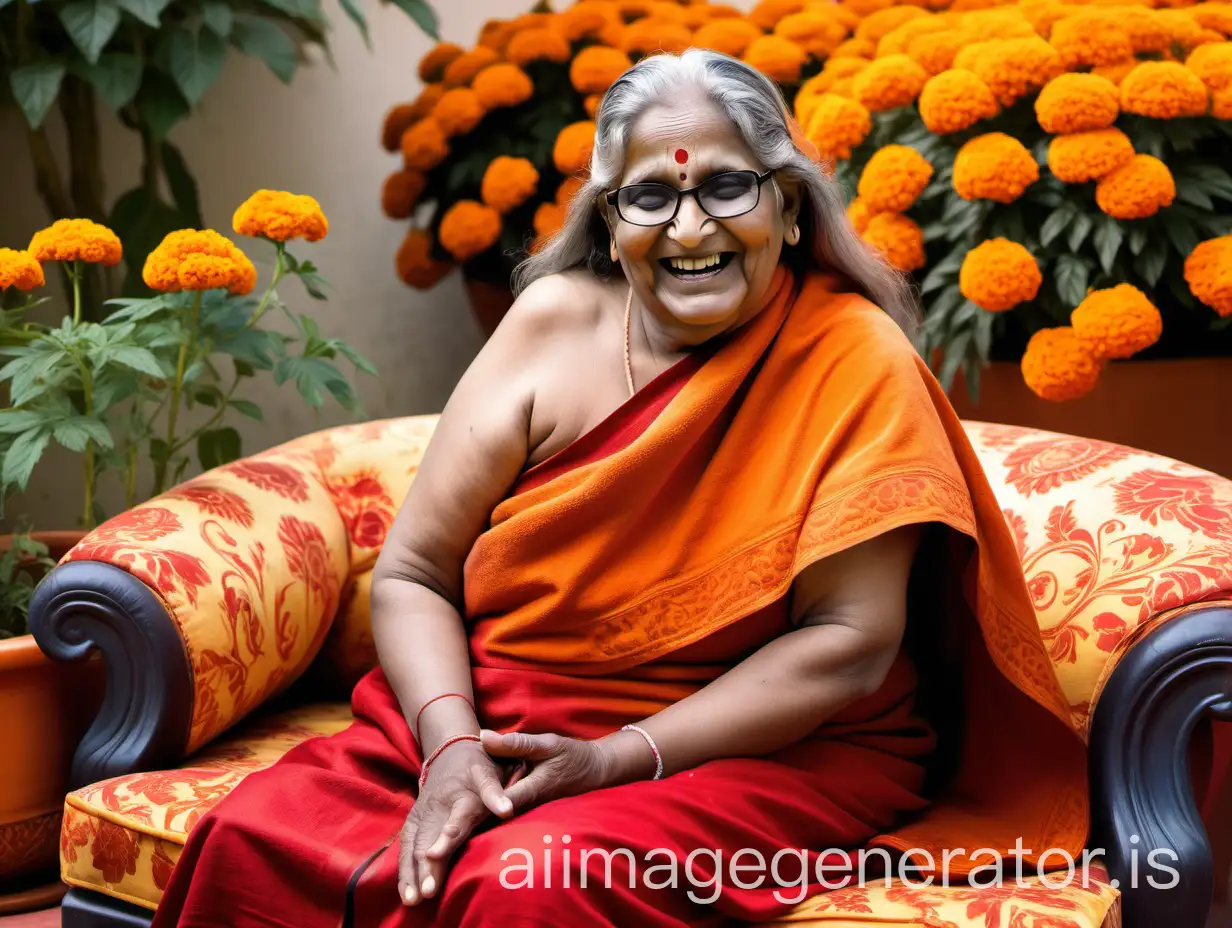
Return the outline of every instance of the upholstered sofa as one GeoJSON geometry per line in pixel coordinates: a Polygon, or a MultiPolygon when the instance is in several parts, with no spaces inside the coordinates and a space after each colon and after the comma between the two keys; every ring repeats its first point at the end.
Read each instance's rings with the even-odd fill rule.
{"type": "MultiPolygon", "coordinates": [[[[349,723],[348,689],[376,660],[367,618],[372,566],[397,505],[407,491],[436,420],[426,416],[326,430],[212,471],[107,522],[80,542],[38,590],[30,620],[40,647],[56,660],[76,661],[98,648],[107,662],[108,682],[104,706],[75,753],[61,836],[65,926],[147,925],[193,824],[241,780],[307,738],[339,731],[349,723]]],[[[1105,848],[1097,880],[1084,888],[930,886],[851,887],[802,904],[785,921],[828,928],[890,924],[994,928],[1095,928],[1122,923],[1130,928],[1198,928],[1204,923],[1216,875],[1198,804],[1213,798],[1220,771],[1210,737],[1232,713],[1232,481],[1150,454],[1101,442],[1001,425],[966,424],[1014,533],[1045,641],[1072,709],[1072,726],[1089,744],[1093,847],[1105,848]],[[1129,885],[1134,853],[1155,846],[1177,851],[1178,886],[1129,885]]]]}

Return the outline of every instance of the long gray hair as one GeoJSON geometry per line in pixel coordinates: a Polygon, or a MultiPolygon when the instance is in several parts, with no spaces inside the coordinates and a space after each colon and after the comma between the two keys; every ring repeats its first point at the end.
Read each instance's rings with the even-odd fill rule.
{"type": "Polygon", "coordinates": [[[762,165],[799,184],[803,198],[799,218],[801,243],[784,251],[784,258],[798,271],[819,267],[837,271],[849,279],[864,295],[890,315],[910,337],[919,321],[919,311],[905,277],[891,268],[859,238],[847,218],[839,185],[796,147],[792,139],[785,102],[777,86],[754,68],[736,59],[710,50],[690,49],[679,55],[661,54],[645,58],[624,73],[605,93],[596,117],[596,132],[589,177],[571,200],[564,225],[541,250],[525,259],[514,271],[513,288],[517,294],[539,278],[584,265],[603,278],[620,271],[609,258],[610,233],[600,211],[599,196],[610,189],[622,173],[626,147],[634,121],[649,106],[670,99],[683,88],[699,88],[725,113],[762,165]]]}

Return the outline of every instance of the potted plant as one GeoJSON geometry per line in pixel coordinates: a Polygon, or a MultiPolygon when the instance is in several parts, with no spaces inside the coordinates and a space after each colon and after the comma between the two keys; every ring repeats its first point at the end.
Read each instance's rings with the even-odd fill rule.
{"type": "MultiPolygon", "coordinates": [[[[330,396],[346,409],[359,410],[356,392],[337,365],[346,358],[356,369],[375,374],[373,366],[344,341],[324,336],[311,315],[290,313],[275,287],[287,277],[296,277],[313,298],[326,299],[326,284],[311,261],[293,256],[289,244],[298,239],[317,242],[327,234],[328,221],[313,197],[261,190],[240,206],[232,219],[235,232],[265,241],[274,250],[274,270],[257,298],[257,270],[242,249],[214,230],[171,231],[142,261],[143,280],[157,296],[110,301],[103,322],[90,321],[83,304],[84,266],[117,264],[123,247],[113,230],[89,220],[60,220],[34,236],[27,250],[0,249],[0,289],[26,295],[23,304],[5,311],[0,329],[0,354],[11,359],[0,370],[10,404],[0,410],[0,487],[22,489],[52,441],[81,457],[81,529],[88,529],[106,517],[95,491],[108,476],[122,482],[126,508],[177,483],[194,461],[204,469],[241,457],[240,435],[230,423],[236,414],[261,420],[262,408],[242,394],[256,377],[269,376],[278,384],[293,381],[304,401],[319,409],[330,396]],[[72,308],[55,326],[30,322],[31,292],[44,284],[43,263],[62,263],[71,282],[72,308]],[[290,334],[269,324],[275,310],[290,320],[290,334]],[[138,490],[144,475],[138,465],[149,461],[148,491],[138,490]]],[[[10,840],[31,867],[54,857],[69,758],[97,703],[82,694],[96,682],[97,672],[80,674],[44,658],[16,620],[12,637],[0,642],[0,709],[0,739],[7,747],[0,764],[0,825],[19,829],[25,844],[10,840]]],[[[61,558],[76,539],[62,532],[44,540],[53,557],[61,558]]],[[[14,564],[24,576],[39,566],[22,553],[14,564]]],[[[0,539],[0,549],[31,550],[8,536],[0,539]]],[[[11,595],[16,603],[26,594],[23,580],[11,595]]]]}

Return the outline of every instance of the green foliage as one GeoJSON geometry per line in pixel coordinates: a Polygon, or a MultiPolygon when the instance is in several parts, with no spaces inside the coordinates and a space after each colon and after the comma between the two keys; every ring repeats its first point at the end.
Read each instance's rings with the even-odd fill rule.
{"type": "Polygon", "coordinates": [[[54,566],[47,547],[23,532],[11,535],[11,546],[0,554],[0,640],[28,633],[27,623],[29,604],[35,587],[44,574],[54,566]]]}

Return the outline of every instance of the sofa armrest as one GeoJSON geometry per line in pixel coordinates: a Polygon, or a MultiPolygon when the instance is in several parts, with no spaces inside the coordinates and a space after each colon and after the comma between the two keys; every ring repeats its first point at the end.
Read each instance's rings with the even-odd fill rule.
{"type": "Polygon", "coordinates": [[[79,751],[73,781],[79,784],[139,767],[171,765],[202,746],[289,685],[308,667],[326,638],[349,574],[350,552],[345,523],[323,481],[311,447],[292,443],[208,472],[106,522],[85,537],[45,579],[31,607],[31,623],[40,644],[51,657],[72,660],[98,646],[107,664],[108,684],[103,709],[79,751]]]}
{"type": "Polygon", "coordinates": [[[1185,606],[1159,618],[1124,650],[1104,680],[1095,705],[1090,730],[1090,778],[1092,809],[1092,846],[1102,847],[1109,874],[1120,882],[1125,928],[1154,928],[1161,925],[1204,926],[1212,899],[1213,871],[1211,847],[1196,804],[1189,766],[1189,742],[1199,722],[1208,715],[1224,721],[1232,719],[1232,604],[1224,602],[1185,606]],[[1170,849],[1177,856],[1156,858],[1179,873],[1179,881],[1171,888],[1151,887],[1148,875],[1166,887],[1173,877],[1151,867],[1147,856],[1155,849],[1170,849]]]}

